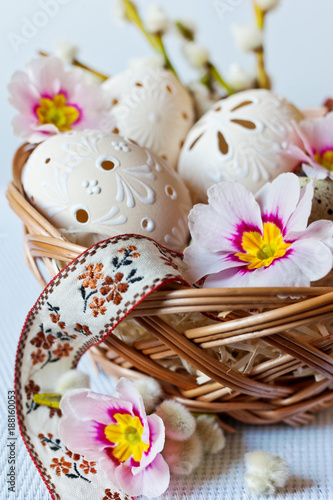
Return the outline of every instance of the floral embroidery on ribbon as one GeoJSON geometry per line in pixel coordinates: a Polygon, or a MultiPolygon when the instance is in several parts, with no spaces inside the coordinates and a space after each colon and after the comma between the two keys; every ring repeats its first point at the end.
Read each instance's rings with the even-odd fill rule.
{"type": "Polygon", "coordinates": [[[63,446],[60,439],[53,436],[50,432],[46,436],[41,433],[38,436],[43,446],[48,446],[51,451],[56,452],[60,450],[64,452],[64,455],[59,458],[55,457],[51,460],[50,466],[55,472],[58,477],[64,474],[67,478],[74,479],[82,479],[88,482],[92,482],[88,478],[83,476],[81,473],[85,475],[94,474],[98,473],[95,467],[97,462],[85,460],[79,453],[74,453],[63,446]]]}
{"type": "Polygon", "coordinates": [[[84,303],[83,310],[84,314],[88,309],[88,305],[94,317],[97,317],[99,314],[104,315],[106,311],[105,302],[112,302],[117,306],[123,301],[123,296],[128,290],[131,284],[142,280],[144,276],[137,276],[137,268],[131,269],[127,276],[122,272],[118,271],[121,267],[132,265],[134,259],[140,258],[140,254],[137,250],[136,246],[131,245],[118,250],[118,255],[112,259],[112,264],[116,272],[113,276],[105,275],[102,271],[104,267],[102,263],[94,264],[89,264],[85,269],[87,271],[79,276],[78,280],[83,280],[80,288],[80,292],[84,303]],[[99,293],[103,297],[98,297],[99,293]]]}

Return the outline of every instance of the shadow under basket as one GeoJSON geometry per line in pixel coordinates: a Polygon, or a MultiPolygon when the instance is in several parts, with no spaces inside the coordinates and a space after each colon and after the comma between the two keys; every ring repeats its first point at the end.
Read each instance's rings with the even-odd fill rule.
{"type": "MultiPolygon", "coordinates": [[[[273,424],[282,421],[293,426],[308,423],[316,412],[333,405],[333,288],[321,285],[332,282],[330,277],[318,286],[303,288],[198,289],[172,284],[152,293],[129,314],[129,321],[146,334],[141,339],[127,343],[121,333],[110,334],[102,345],[93,347],[89,350],[90,359],[114,379],[123,376],[133,379],[147,375],[153,376],[161,382],[165,391],[195,412],[227,414],[240,421],[252,424],[273,424]]],[[[27,264],[42,285],[46,285],[37,263],[42,260],[51,276],[86,249],[81,246],[71,243],[39,213],[25,197],[21,182],[21,171],[33,148],[25,144],[19,148],[14,158],[13,180],[8,187],[7,196],[11,207],[24,223],[24,252],[27,264]]],[[[226,430],[233,429],[222,423],[226,430]]]]}

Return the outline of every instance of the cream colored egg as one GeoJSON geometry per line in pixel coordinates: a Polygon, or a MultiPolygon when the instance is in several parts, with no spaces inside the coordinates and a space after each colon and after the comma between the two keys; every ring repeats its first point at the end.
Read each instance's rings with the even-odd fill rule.
{"type": "Polygon", "coordinates": [[[297,108],[285,99],[267,90],[248,90],[231,96],[216,103],[192,128],[187,137],[179,159],[178,171],[189,187],[195,201],[207,201],[206,193],[209,186],[224,180],[234,180],[241,183],[254,193],[266,183],[281,173],[292,170],[298,162],[282,154],[290,140],[297,140],[292,122],[302,120],[303,116],[297,108]]]}
{"type": "Polygon", "coordinates": [[[102,239],[125,233],[135,233],[150,237],[163,245],[180,252],[188,241],[189,235],[187,223],[187,216],[191,206],[189,193],[179,175],[167,167],[165,163],[158,156],[134,143],[115,134],[106,135],[99,131],[71,131],[57,135],[40,144],[32,153],[23,170],[22,182],[26,195],[37,209],[56,227],[60,229],[70,240],[88,246],[102,239]]]}
{"type": "Polygon", "coordinates": [[[120,134],[136,141],[139,145],[149,148],[166,160],[169,166],[175,169],[180,150],[191,127],[194,119],[193,102],[189,93],[172,73],[164,69],[147,67],[127,70],[107,80],[103,85],[104,89],[109,93],[113,106],[111,114],[115,117],[117,128],[120,134]]]}

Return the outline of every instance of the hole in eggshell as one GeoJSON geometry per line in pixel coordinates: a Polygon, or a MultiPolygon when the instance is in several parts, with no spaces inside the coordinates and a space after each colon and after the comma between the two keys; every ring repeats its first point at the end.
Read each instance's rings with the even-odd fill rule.
{"type": "Polygon", "coordinates": [[[203,135],[203,133],[201,134],[195,139],[191,145],[190,144],[189,150],[192,150],[196,144],[201,138],[203,135]]]}
{"type": "Polygon", "coordinates": [[[83,209],[78,209],[75,215],[75,216],[78,222],[83,224],[87,222],[89,219],[89,215],[87,211],[83,209]]]}
{"type": "Polygon", "coordinates": [[[113,170],[115,166],[114,162],[113,162],[109,160],[103,160],[105,161],[101,162],[101,166],[105,171],[109,171],[113,170]]]}
{"type": "Polygon", "coordinates": [[[242,102],[233,108],[232,107],[231,111],[235,111],[243,107],[247,106],[254,103],[252,102],[254,101],[248,100],[250,101],[246,101],[242,102]]]}
{"type": "Polygon", "coordinates": [[[252,130],[256,129],[256,125],[252,122],[248,120],[234,119],[233,119],[230,121],[244,128],[252,130]]]}
{"type": "Polygon", "coordinates": [[[144,231],[149,232],[155,231],[154,230],[156,226],[155,223],[151,218],[147,217],[146,217],[141,220],[141,227],[144,231]]]}
{"type": "Polygon", "coordinates": [[[218,140],[218,145],[220,152],[224,155],[226,155],[228,152],[229,148],[228,144],[225,139],[223,134],[222,134],[219,130],[217,134],[218,140]]]}
{"type": "Polygon", "coordinates": [[[51,160],[51,158],[46,158],[45,160],[45,164],[48,164],[51,160]]]}
{"type": "Polygon", "coordinates": [[[177,193],[173,187],[174,186],[168,185],[165,186],[165,191],[166,195],[172,199],[172,200],[176,200],[177,198],[177,193]]]}
{"type": "Polygon", "coordinates": [[[112,131],[112,133],[117,134],[119,134],[119,130],[116,126],[112,131]]]}
{"type": "Polygon", "coordinates": [[[167,84],[166,88],[169,93],[172,93],[172,90],[170,86],[168,85],[167,84]]]}
{"type": "Polygon", "coordinates": [[[137,82],[134,84],[138,87],[143,87],[143,85],[141,83],[137,82]]]}

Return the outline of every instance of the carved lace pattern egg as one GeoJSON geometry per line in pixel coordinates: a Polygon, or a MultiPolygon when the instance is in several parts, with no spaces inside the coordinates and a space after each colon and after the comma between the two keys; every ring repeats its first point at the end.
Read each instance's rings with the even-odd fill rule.
{"type": "Polygon", "coordinates": [[[99,131],[70,131],[57,135],[41,143],[32,153],[23,170],[22,181],[26,196],[37,209],[42,214],[70,240],[86,246],[89,246],[100,240],[120,234],[131,233],[145,235],[174,250],[182,251],[189,238],[187,215],[191,208],[190,196],[185,185],[177,173],[168,168],[158,156],[134,143],[115,134],[106,135],[99,131]]]}
{"type": "Polygon", "coordinates": [[[241,183],[254,193],[266,183],[282,173],[293,169],[296,165],[296,161],[282,154],[290,140],[297,141],[293,126],[293,121],[297,122],[304,118],[301,112],[293,105],[283,98],[267,90],[248,90],[231,96],[216,103],[192,128],[187,137],[179,159],[178,170],[188,186],[195,200],[206,201],[207,197],[206,193],[209,186],[224,180],[235,180],[241,183]]]}
{"type": "Polygon", "coordinates": [[[191,127],[194,119],[193,102],[189,93],[172,73],[164,69],[158,68],[140,68],[133,70],[127,70],[106,81],[103,86],[110,96],[113,105],[111,113],[116,120],[116,130],[122,135],[134,140],[140,145],[150,149],[165,159],[170,167],[175,168],[180,150],[191,127]]]}

